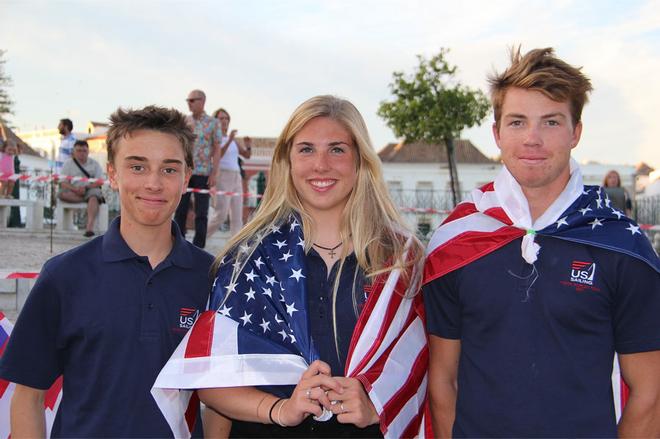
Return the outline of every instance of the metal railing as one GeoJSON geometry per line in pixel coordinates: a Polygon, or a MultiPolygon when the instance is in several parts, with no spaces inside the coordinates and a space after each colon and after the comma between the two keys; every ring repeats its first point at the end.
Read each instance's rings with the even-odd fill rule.
{"type": "MultiPolygon", "coordinates": [[[[434,210],[440,212],[450,211],[453,209],[452,196],[450,191],[429,190],[425,189],[415,190],[390,189],[390,195],[395,205],[404,211],[412,211],[419,210],[419,214],[435,213],[433,212],[424,212],[424,210],[434,210]]],[[[470,192],[464,190],[461,194],[461,199],[465,199],[470,192]]]]}

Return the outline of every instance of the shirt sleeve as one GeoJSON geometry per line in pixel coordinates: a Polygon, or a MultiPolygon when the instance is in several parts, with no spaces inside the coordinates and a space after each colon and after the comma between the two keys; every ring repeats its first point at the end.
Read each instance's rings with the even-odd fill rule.
{"type": "Polygon", "coordinates": [[[29,295],[13,329],[3,356],[0,362],[0,376],[5,380],[38,389],[48,389],[63,370],[63,360],[58,344],[58,337],[60,325],[60,304],[59,293],[48,271],[44,268],[29,295]]]}
{"type": "Polygon", "coordinates": [[[430,282],[422,287],[426,317],[426,323],[427,329],[430,334],[449,339],[460,339],[461,308],[457,288],[457,284],[455,280],[456,272],[452,272],[430,282]]]}
{"type": "Polygon", "coordinates": [[[617,268],[617,272],[622,273],[617,282],[617,288],[614,298],[613,309],[615,348],[618,353],[623,354],[660,350],[660,274],[644,262],[636,258],[626,256],[622,258],[621,266],[617,268]]]}

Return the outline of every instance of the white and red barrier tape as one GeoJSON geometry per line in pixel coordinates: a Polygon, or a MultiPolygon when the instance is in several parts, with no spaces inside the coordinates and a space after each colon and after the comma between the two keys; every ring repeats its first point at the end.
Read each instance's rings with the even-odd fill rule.
{"type": "MultiPolygon", "coordinates": [[[[14,181],[18,180],[23,181],[44,183],[52,180],[56,182],[63,180],[71,182],[86,182],[101,183],[108,186],[109,181],[105,179],[62,175],[57,174],[40,176],[33,176],[26,174],[13,174],[9,175],[0,173],[0,179],[9,179],[14,181]]],[[[217,195],[236,196],[240,196],[244,198],[255,198],[260,199],[262,195],[248,192],[244,193],[225,191],[220,191],[216,189],[208,189],[188,188],[187,192],[217,195]]],[[[452,210],[440,210],[432,208],[402,207],[398,207],[402,212],[407,213],[432,214],[437,215],[448,215],[452,210]]],[[[638,224],[644,230],[648,230],[655,226],[650,224],[638,224]]]]}
{"type": "MultiPolygon", "coordinates": [[[[62,181],[75,182],[84,182],[99,183],[105,185],[109,185],[109,181],[101,178],[94,178],[75,176],[70,176],[57,174],[38,176],[33,176],[26,174],[13,174],[9,175],[0,173],[0,179],[7,179],[15,181],[19,180],[31,183],[46,183],[52,180],[56,182],[62,181]]],[[[196,193],[204,193],[216,195],[237,196],[241,196],[245,198],[261,198],[263,195],[252,193],[244,193],[238,192],[222,191],[215,189],[206,189],[188,188],[186,191],[196,193]]]]}

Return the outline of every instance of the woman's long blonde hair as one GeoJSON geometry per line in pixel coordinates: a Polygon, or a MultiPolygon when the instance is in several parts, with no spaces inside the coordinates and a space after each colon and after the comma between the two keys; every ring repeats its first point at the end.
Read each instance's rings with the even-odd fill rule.
{"type": "MultiPolygon", "coordinates": [[[[339,352],[336,304],[339,282],[346,257],[350,248],[354,251],[358,265],[368,279],[395,269],[400,269],[402,276],[407,282],[406,297],[417,293],[420,287],[424,252],[420,242],[405,224],[389,195],[382,174],[381,162],[371,144],[363,118],[353,104],[344,99],[328,95],[314,97],[304,102],[294,111],[279,137],[274,150],[268,183],[260,205],[252,218],[237,235],[232,238],[216,258],[211,272],[216,273],[220,265],[234,260],[234,271],[232,277],[236,277],[256,247],[272,228],[286,222],[294,212],[301,218],[305,244],[305,253],[309,251],[318,233],[311,217],[305,209],[294,187],[290,173],[290,153],[294,138],[311,119],[318,117],[328,117],[340,123],[351,135],[357,154],[357,180],[342,214],[340,234],[343,245],[339,268],[334,283],[332,294],[332,318],[336,352],[340,358],[339,352]]],[[[358,316],[357,297],[363,291],[355,291],[357,272],[353,276],[353,311],[358,316]]]]}
{"type": "MultiPolygon", "coordinates": [[[[216,258],[213,271],[215,272],[224,257],[245,244],[256,245],[255,237],[262,236],[264,231],[287,220],[292,213],[297,212],[302,219],[306,250],[310,249],[318,233],[310,216],[303,206],[293,184],[290,173],[290,152],[294,137],[312,119],[318,117],[328,117],[340,123],[350,134],[357,152],[357,180],[343,213],[340,227],[343,246],[342,260],[348,248],[353,247],[360,268],[368,278],[394,268],[419,267],[424,255],[422,246],[405,223],[391,199],[383,179],[380,159],[371,144],[364,120],[353,104],[344,99],[328,95],[314,97],[304,102],[293,112],[278,139],[273,154],[268,183],[260,205],[252,218],[237,235],[232,238],[216,258]],[[406,252],[406,244],[410,238],[411,242],[406,252]]],[[[414,285],[418,284],[417,279],[410,279],[414,285]]]]}

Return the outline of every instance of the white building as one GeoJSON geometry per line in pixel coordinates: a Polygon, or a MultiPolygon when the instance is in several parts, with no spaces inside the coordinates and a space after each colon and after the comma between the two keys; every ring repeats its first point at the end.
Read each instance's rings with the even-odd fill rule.
{"type": "MultiPolygon", "coordinates": [[[[384,177],[395,203],[400,207],[411,226],[416,227],[423,234],[433,231],[447,215],[453,207],[451,196],[449,171],[445,146],[419,142],[410,144],[388,144],[379,153],[384,169],[384,177]]],[[[499,171],[500,164],[484,155],[468,140],[455,140],[455,156],[458,175],[459,189],[463,196],[472,189],[492,181],[499,171]]]]}

